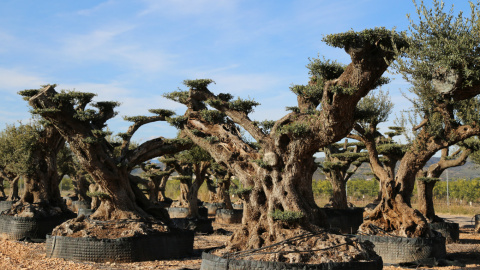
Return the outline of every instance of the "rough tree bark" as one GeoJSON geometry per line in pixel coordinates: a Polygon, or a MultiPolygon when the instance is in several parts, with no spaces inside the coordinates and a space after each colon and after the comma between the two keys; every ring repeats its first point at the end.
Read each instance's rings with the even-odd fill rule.
{"type": "MultiPolygon", "coordinates": [[[[412,208],[410,202],[417,174],[425,165],[435,153],[442,149],[476,135],[480,133],[480,127],[476,125],[451,125],[447,123],[444,132],[444,139],[428,134],[423,128],[420,132],[401,160],[395,176],[391,175],[384,170],[381,166],[378,157],[378,153],[374,145],[367,145],[371,163],[376,175],[381,176],[382,186],[382,199],[380,203],[373,211],[366,213],[366,218],[359,230],[365,233],[377,233],[377,228],[400,236],[411,237],[425,237],[432,236],[426,219],[420,211],[412,208]]],[[[454,118],[447,117],[447,122],[454,118]]],[[[445,113],[454,113],[450,111],[445,113]]]]}
{"type": "Polygon", "coordinates": [[[229,191],[231,183],[231,179],[232,175],[228,170],[222,169],[212,169],[210,174],[214,176],[217,182],[216,187],[212,179],[207,179],[208,188],[211,194],[210,201],[216,203],[225,203],[225,209],[233,210],[233,206],[230,197],[229,191]]]}
{"type": "MultiPolygon", "coordinates": [[[[20,199],[18,191],[18,182],[21,176],[14,173],[5,171],[4,169],[0,169],[0,181],[8,181],[10,186],[10,191],[8,195],[9,196],[6,196],[3,189],[2,189],[3,198],[5,196],[7,201],[16,201],[20,199]]],[[[3,184],[2,187],[3,188],[3,184]]]]}
{"type": "Polygon", "coordinates": [[[11,187],[9,194],[7,198],[8,201],[16,201],[20,199],[19,194],[19,187],[18,183],[20,179],[20,176],[17,176],[13,178],[13,179],[10,183],[10,189],[11,187]]]}
{"type": "Polygon", "coordinates": [[[391,44],[392,32],[380,29],[366,30],[360,34],[352,32],[341,35],[328,36],[326,39],[329,44],[344,48],[353,61],[343,70],[329,77],[314,68],[312,72],[313,78],[308,86],[299,86],[294,89],[298,94],[298,109],[275,122],[271,132],[267,132],[249,119],[248,114],[257,103],[249,101],[229,101],[228,94],[215,95],[207,89],[210,80],[185,81],[190,88],[187,96],[174,99],[185,104],[188,108],[179,126],[192,141],[207,151],[217,162],[225,164],[240,180],[245,190],[242,196],[245,198],[242,228],[234,234],[229,246],[235,249],[247,249],[258,248],[287,238],[304,231],[315,231],[325,222],[323,214],[315,202],[312,189],[312,177],[317,167],[313,156],[320,148],[344,138],[351,131],[354,121],[354,109],[358,101],[378,85],[378,81],[395,55],[388,49],[391,44]],[[244,141],[240,132],[235,124],[242,126],[258,143],[261,150],[244,141]],[[227,117],[213,119],[209,116],[218,115],[218,111],[227,117]],[[204,101],[217,110],[208,111],[204,101]],[[314,92],[318,95],[307,95],[314,92]]]}
{"type": "Polygon", "coordinates": [[[31,153],[31,162],[35,167],[24,175],[24,193],[18,202],[14,204],[7,214],[12,215],[35,217],[45,217],[66,214],[71,214],[61,197],[59,188],[60,176],[57,170],[57,155],[60,150],[65,144],[65,140],[53,125],[45,125],[40,132],[38,139],[31,153]]]}
{"type": "Polygon", "coordinates": [[[417,180],[418,206],[420,211],[430,223],[442,221],[442,219],[438,218],[435,214],[433,199],[433,190],[441,175],[446,169],[464,165],[466,162],[468,157],[472,151],[471,149],[460,149],[451,155],[449,155],[449,148],[445,148],[440,151],[442,152],[440,161],[430,166],[427,171],[420,171],[417,180]],[[457,157],[454,160],[453,157],[457,157]]]}
{"type": "Polygon", "coordinates": [[[138,128],[145,124],[165,119],[165,115],[171,115],[172,112],[164,110],[150,110],[158,115],[149,117],[143,116],[127,118],[125,119],[134,122],[126,133],[122,134],[123,142],[120,148],[120,154],[115,154],[115,148],[104,137],[108,134],[102,130],[107,120],[115,116],[114,107],[119,105],[115,102],[99,102],[91,104],[99,110],[85,109],[95,94],[74,92],[65,92],[57,93],[51,84],[41,89],[24,93],[29,99],[29,104],[34,108],[35,112],[51,123],[68,142],[72,150],[76,155],[80,164],[90,175],[95,183],[100,186],[102,192],[96,195],[101,199],[101,203],[96,212],[89,217],[102,220],[125,219],[140,219],[149,218],[161,209],[157,209],[154,205],[142,208],[135,202],[142,199],[143,195],[136,186],[130,184],[130,171],[136,166],[150,159],[166,154],[172,154],[187,148],[191,145],[180,140],[166,140],[160,137],[143,143],[134,149],[129,149],[131,137],[138,128]]]}

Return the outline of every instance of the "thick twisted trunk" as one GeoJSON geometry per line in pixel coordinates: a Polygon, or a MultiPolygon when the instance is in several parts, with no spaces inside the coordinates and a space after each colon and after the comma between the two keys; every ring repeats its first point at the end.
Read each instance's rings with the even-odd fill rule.
{"type": "Polygon", "coordinates": [[[259,169],[253,179],[243,179],[243,181],[254,185],[242,195],[244,199],[244,208],[242,224],[243,228],[235,233],[231,242],[233,248],[240,249],[253,249],[268,245],[291,237],[299,231],[317,231],[321,225],[325,225],[322,212],[316,204],[314,200],[312,188],[312,177],[316,167],[313,157],[301,159],[288,159],[289,163],[285,164],[284,169],[259,169]],[[284,217],[280,216],[283,212],[284,217]]]}
{"type": "Polygon", "coordinates": [[[216,193],[216,197],[218,201],[218,202],[223,203],[225,204],[225,208],[228,209],[232,210],[233,208],[229,192],[231,182],[230,177],[230,175],[228,175],[228,179],[222,179],[224,180],[218,182],[217,190],[216,193]]]}
{"type": "Polygon", "coordinates": [[[347,209],[348,207],[347,197],[346,190],[346,182],[342,179],[338,179],[337,174],[329,174],[328,180],[329,179],[332,186],[332,189],[333,193],[331,199],[332,208],[337,209],[347,209]]]}
{"type": "Polygon", "coordinates": [[[73,177],[74,189],[75,193],[78,197],[79,201],[81,201],[91,203],[91,199],[87,194],[88,188],[89,190],[89,185],[90,185],[86,177],[86,175],[82,174],[80,174],[73,177]]]}
{"type": "Polygon", "coordinates": [[[429,181],[417,180],[418,205],[420,211],[430,223],[435,221],[435,213],[433,201],[433,190],[435,185],[437,181],[433,180],[429,181]]]}
{"type": "Polygon", "coordinates": [[[57,155],[60,149],[64,145],[65,141],[57,130],[52,126],[46,126],[43,131],[35,149],[31,154],[32,158],[32,162],[36,167],[24,176],[25,188],[24,193],[20,200],[14,206],[8,214],[25,216],[44,217],[62,214],[70,212],[61,198],[59,187],[60,177],[57,171],[57,155]]]}
{"type": "Polygon", "coordinates": [[[20,199],[19,194],[19,187],[18,183],[20,179],[20,176],[16,176],[10,183],[10,190],[9,194],[7,198],[8,201],[16,201],[20,199]]]}

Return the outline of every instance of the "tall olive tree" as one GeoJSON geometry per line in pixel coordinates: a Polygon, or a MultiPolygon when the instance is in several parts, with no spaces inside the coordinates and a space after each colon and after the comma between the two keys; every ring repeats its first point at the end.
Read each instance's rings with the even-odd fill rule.
{"type": "Polygon", "coordinates": [[[170,122],[178,127],[195,143],[207,151],[218,162],[225,164],[246,188],[242,228],[234,234],[229,246],[240,249],[256,248],[285,239],[302,231],[315,231],[324,221],[322,213],[315,203],[312,188],[312,177],[317,167],[313,155],[320,149],[345,137],[350,131],[355,121],[355,108],[358,101],[381,83],[380,78],[396,55],[392,46],[392,39],[399,45],[403,40],[402,36],[385,29],[374,29],[326,36],[324,40],[327,44],[344,49],[351,56],[351,62],[346,68],[336,63],[315,58],[309,65],[311,79],[307,85],[296,85],[291,89],[297,96],[298,106],[275,123],[271,129],[266,129],[250,119],[248,115],[258,103],[253,100],[234,99],[230,94],[214,94],[207,87],[213,80],[188,80],[184,82],[189,90],[170,93],[168,97],[186,105],[188,109],[183,116],[170,118],[170,122]],[[254,138],[255,145],[244,140],[238,126],[240,126],[254,138]]]}
{"type": "Polygon", "coordinates": [[[413,129],[417,134],[402,159],[395,177],[385,175],[386,182],[381,203],[368,216],[360,229],[365,232],[373,233],[372,228],[377,227],[398,235],[412,237],[429,236],[430,232],[426,219],[420,212],[412,208],[410,202],[417,174],[436,152],[478,134],[480,130],[479,119],[479,102],[474,97],[480,93],[480,69],[478,65],[480,54],[479,46],[480,42],[479,7],[480,3],[471,4],[471,15],[465,18],[461,12],[455,16],[452,12],[446,13],[442,2],[434,0],[432,9],[428,9],[423,3],[416,5],[419,18],[419,24],[411,20],[410,36],[405,38],[409,44],[404,51],[405,58],[400,58],[395,67],[412,86],[414,111],[423,120],[413,129]]]}
{"type": "Polygon", "coordinates": [[[145,219],[154,216],[168,221],[164,209],[153,205],[138,188],[135,184],[131,184],[131,170],[143,162],[162,155],[175,153],[189,148],[191,144],[185,140],[168,140],[160,137],[144,142],[133,149],[129,147],[133,135],[142,125],[162,120],[174,113],[166,110],[149,110],[156,115],[148,116],[125,117],[124,119],[133,123],[125,133],[119,135],[124,139],[117,145],[113,145],[105,138],[110,134],[104,130],[107,121],[116,115],[114,108],[119,104],[115,102],[91,102],[95,94],[70,91],[56,92],[53,85],[48,85],[41,89],[20,92],[27,97],[34,112],[50,123],[68,143],[81,165],[101,188],[102,194],[95,194],[101,198],[101,204],[91,218],[103,220],[122,219],[145,219]]]}

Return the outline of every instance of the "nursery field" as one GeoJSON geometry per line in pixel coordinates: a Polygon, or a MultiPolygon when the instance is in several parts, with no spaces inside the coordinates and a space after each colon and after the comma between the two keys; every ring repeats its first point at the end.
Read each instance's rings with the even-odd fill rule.
{"type": "MultiPolygon", "coordinates": [[[[223,229],[229,231],[233,231],[239,225],[231,224],[219,224],[214,222],[213,225],[216,233],[209,235],[196,234],[194,244],[195,256],[193,257],[180,260],[170,260],[127,263],[99,263],[72,261],[62,259],[50,258],[46,258],[44,243],[31,243],[15,241],[0,240],[0,269],[8,270],[33,269],[49,269],[53,270],[60,269],[88,270],[93,269],[116,269],[120,270],[139,269],[199,269],[201,264],[200,254],[202,250],[224,245],[228,241],[230,236],[223,233],[219,233],[218,229],[223,229]]],[[[459,243],[451,244],[447,244],[448,259],[455,260],[467,265],[464,267],[456,267],[452,266],[448,267],[418,268],[416,269],[480,269],[480,234],[474,234],[473,229],[469,222],[470,216],[465,216],[441,215],[443,217],[460,224],[461,230],[459,243]]],[[[385,266],[384,269],[409,269],[396,266],[385,266]]]]}

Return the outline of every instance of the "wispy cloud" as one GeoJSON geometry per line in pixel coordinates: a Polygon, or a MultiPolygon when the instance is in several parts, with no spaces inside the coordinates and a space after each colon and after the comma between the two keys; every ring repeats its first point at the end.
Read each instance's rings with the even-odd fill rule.
{"type": "Polygon", "coordinates": [[[172,62],[173,55],[162,54],[161,49],[155,50],[145,48],[142,44],[136,43],[130,38],[129,32],[134,31],[137,26],[126,24],[124,25],[106,26],[84,34],[71,35],[63,39],[62,51],[65,56],[72,61],[93,63],[104,62],[116,62],[132,69],[140,70],[146,72],[155,72],[165,67],[172,62]]]}
{"type": "Polygon", "coordinates": [[[115,0],[110,0],[103,2],[91,8],[87,9],[80,10],[76,13],[83,16],[89,16],[97,12],[105,9],[113,5],[118,1],[115,0]]]}
{"type": "Polygon", "coordinates": [[[141,16],[150,14],[155,13],[159,13],[171,16],[177,16],[192,15],[208,13],[213,13],[217,12],[221,10],[232,10],[236,5],[237,0],[198,0],[194,1],[186,0],[168,0],[164,1],[152,0],[142,0],[146,4],[146,8],[140,13],[141,16]]]}
{"type": "Polygon", "coordinates": [[[38,88],[42,85],[48,83],[48,80],[39,75],[30,73],[26,71],[19,69],[14,68],[10,69],[4,67],[0,67],[0,91],[2,92],[15,93],[24,89],[38,88]]]}

